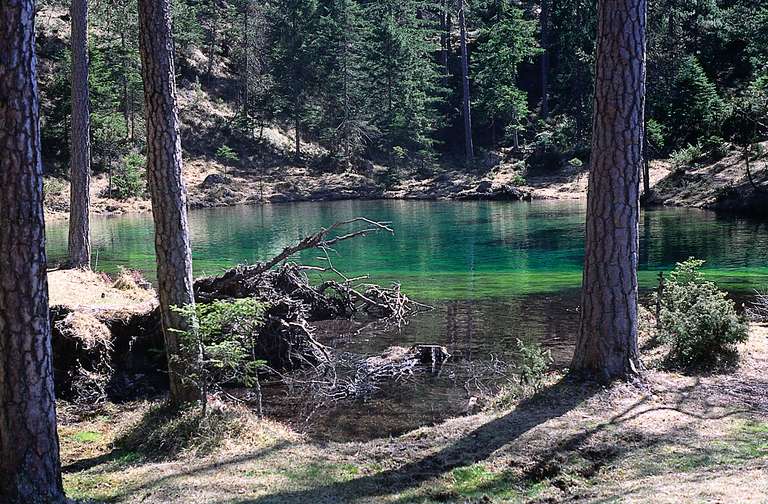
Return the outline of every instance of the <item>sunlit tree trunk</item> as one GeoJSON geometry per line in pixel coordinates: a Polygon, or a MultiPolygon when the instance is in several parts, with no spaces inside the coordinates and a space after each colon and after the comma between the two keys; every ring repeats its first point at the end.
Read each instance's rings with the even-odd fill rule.
{"type": "Polygon", "coordinates": [[[36,67],[34,17],[35,9],[33,0],[0,0],[0,153],[0,502],[5,504],[64,503],[60,466],[52,370],[43,206],[43,183],[40,150],[40,133],[36,67]]]}
{"type": "Polygon", "coordinates": [[[197,352],[180,344],[177,331],[193,333],[195,329],[193,322],[175,312],[172,307],[194,306],[191,251],[188,231],[186,190],[182,177],[182,156],[176,95],[170,0],[139,0],[139,32],[147,123],[147,170],[154,217],[158,286],[162,325],[169,359],[171,399],[175,402],[187,402],[200,398],[200,390],[190,382],[182,379],[198,366],[199,356],[197,352]]]}
{"type": "Polygon", "coordinates": [[[604,380],[630,377],[641,371],[637,345],[638,301],[637,265],[638,259],[639,178],[642,164],[645,87],[645,46],[646,0],[599,0],[595,100],[592,148],[587,211],[585,260],[579,334],[572,364],[573,370],[604,380]]]}
{"type": "Polygon", "coordinates": [[[549,0],[542,0],[541,4],[540,21],[540,44],[543,51],[540,60],[541,101],[541,106],[540,115],[541,119],[547,119],[549,114],[549,54],[548,50],[549,36],[549,10],[550,12],[549,0]]]}
{"type": "Polygon", "coordinates": [[[464,0],[460,0],[459,9],[460,39],[462,62],[463,103],[464,130],[465,136],[465,155],[467,164],[471,163],[474,157],[474,151],[472,135],[471,104],[468,55],[465,10],[465,4],[464,0]]]}
{"type": "Polygon", "coordinates": [[[69,267],[82,267],[89,268],[91,251],[89,223],[90,193],[90,133],[87,34],[88,0],[72,0],[70,9],[71,25],[72,74],[71,92],[72,120],[70,150],[70,202],[68,248],[69,267]]]}

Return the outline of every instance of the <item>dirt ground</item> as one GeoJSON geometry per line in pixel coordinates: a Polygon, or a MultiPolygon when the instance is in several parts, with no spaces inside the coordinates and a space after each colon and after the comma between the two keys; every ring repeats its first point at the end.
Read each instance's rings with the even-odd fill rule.
{"type": "Polygon", "coordinates": [[[603,387],[582,385],[554,375],[545,389],[507,409],[460,417],[396,437],[360,442],[318,442],[275,423],[240,411],[241,421],[233,428],[222,422],[213,444],[179,447],[173,430],[180,422],[169,421],[163,428],[147,430],[147,420],[157,403],[146,402],[104,406],[85,416],[74,414],[65,402],[59,405],[65,488],[71,497],[111,502],[259,503],[616,502],[768,502],[768,326],[752,326],[750,341],[741,347],[742,360],[738,369],[725,375],[689,376],[650,369],[643,383],[603,387]],[[161,432],[159,451],[147,452],[114,441],[129,434],[145,437],[144,432],[161,432]]]}

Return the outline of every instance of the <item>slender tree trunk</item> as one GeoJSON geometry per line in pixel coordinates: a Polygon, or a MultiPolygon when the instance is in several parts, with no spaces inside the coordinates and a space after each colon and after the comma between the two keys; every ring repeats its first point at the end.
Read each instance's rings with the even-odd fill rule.
{"type": "Polygon", "coordinates": [[[548,83],[549,71],[549,54],[548,50],[549,36],[549,0],[542,0],[541,4],[540,21],[540,29],[541,31],[540,44],[543,51],[540,60],[541,101],[541,109],[540,111],[541,119],[547,119],[549,114],[549,106],[548,101],[549,87],[548,83]]]}
{"type": "Polygon", "coordinates": [[[126,138],[132,140],[131,115],[131,99],[129,91],[128,76],[128,55],[126,38],[126,34],[124,30],[121,30],[120,37],[121,41],[122,61],[123,72],[121,76],[121,80],[123,99],[123,109],[124,121],[126,129],[126,138]]]}
{"type": "Polygon", "coordinates": [[[244,60],[243,89],[243,93],[242,114],[246,121],[246,124],[250,131],[250,123],[248,120],[248,112],[250,73],[250,52],[249,29],[250,1],[246,1],[244,8],[243,30],[244,42],[244,60]]]}
{"type": "Polygon", "coordinates": [[[440,62],[444,70],[446,79],[450,75],[449,60],[449,41],[450,37],[449,26],[449,0],[442,0],[441,4],[440,21],[440,37],[441,41],[440,62]]]}
{"type": "Polygon", "coordinates": [[[189,375],[189,371],[197,369],[200,357],[198,351],[180,344],[177,331],[182,331],[192,335],[195,331],[195,324],[177,313],[171,308],[194,305],[191,252],[187,216],[187,195],[182,176],[182,156],[176,95],[173,43],[171,28],[171,0],[139,0],[139,31],[147,125],[147,167],[155,227],[155,243],[158,273],[158,289],[162,324],[169,361],[171,399],[178,403],[200,399],[200,390],[182,378],[189,375]]]}
{"type": "Polygon", "coordinates": [[[751,169],[750,158],[750,144],[746,142],[743,146],[743,156],[748,180],[755,193],[765,193],[765,191],[762,187],[757,184],[753,177],[751,169]]]}
{"type": "Polygon", "coordinates": [[[468,166],[474,158],[474,150],[472,136],[471,103],[469,73],[468,53],[465,12],[465,0],[460,0],[459,10],[460,40],[462,59],[463,106],[465,142],[465,160],[468,166]]]}
{"type": "Polygon", "coordinates": [[[0,0],[0,143],[2,150],[0,157],[0,503],[15,504],[65,502],[61,478],[52,369],[43,205],[43,177],[40,152],[40,133],[35,50],[34,5],[33,0],[0,0]]]}
{"type": "Polygon", "coordinates": [[[592,148],[587,211],[585,259],[579,334],[572,364],[572,370],[603,380],[625,379],[639,373],[642,369],[637,346],[638,298],[637,268],[638,259],[639,178],[642,162],[645,86],[645,52],[646,0],[598,0],[598,30],[592,148]]]}
{"type": "Polygon", "coordinates": [[[72,122],[70,148],[70,210],[68,244],[68,252],[69,266],[76,268],[90,268],[90,256],[91,252],[89,224],[90,190],[90,133],[87,34],[88,0],[72,0],[70,9],[71,23],[72,69],[71,97],[72,111],[72,122]]]}
{"type": "Polygon", "coordinates": [[[300,146],[301,148],[300,129],[301,121],[298,112],[296,112],[294,117],[295,135],[295,151],[294,155],[296,161],[300,160],[301,154],[300,146]]]}
{"type": "Polygon", "coordinates": [[[650,171],[648,151],[648,147],[649,147],[647,135],[644,128],[643,137],[643,180],[643,186],[644,198],[650,197],[650,171]]]}

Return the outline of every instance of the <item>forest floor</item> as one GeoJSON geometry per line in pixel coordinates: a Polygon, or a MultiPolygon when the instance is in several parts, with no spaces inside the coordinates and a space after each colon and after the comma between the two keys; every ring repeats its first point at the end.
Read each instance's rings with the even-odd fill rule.
{"type": "Polygon", "coordinates": [[[535,395],[498,409],[460,417],[394,437],[360,442],[321,442],[236,406],[214,402],[203,434],[192,435],[195,413],[170,416],[163,411],[160,400],[105,404],[85,412],[65,402],[59,401],[60,436],[65,487],[69,497],[95,502],[190,503],[340,503],[635,502],[766,502],[768,498],[768,326],[752,325],[750,340],[742,346],[740,367],[726,374],[688,376],[656,369],[652,352],[643,358],[650,368],[642,382],[604,387],[577,383],[553,373],[545,387],[535,395]]]}

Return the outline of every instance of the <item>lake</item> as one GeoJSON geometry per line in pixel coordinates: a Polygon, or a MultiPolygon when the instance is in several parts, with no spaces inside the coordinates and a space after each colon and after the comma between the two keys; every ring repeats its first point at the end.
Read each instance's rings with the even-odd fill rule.
{"type": "MultiPolygon", "coordinates": [[[[334,265],[349,276],[369,274],[371,281],[384,284],[398,280],[407,294],[436,308],[399,329],[369,329],[353,335],[329,331],[324,340],[338,348],[375,354],[394,344],[441,343],[464,361],[486,361],[494,357],[514,359],[514,340],[538,341],[552,350],[556,365],[568,365],[578,320],[578,300],[583,254],[585,206],[584,201],[488,202],[441,202],[385,200],[299,203],[198,210],[189,212],[195,276],[216,274],[238,263],[252,263],[272,257],[285,246],[333,222],[359,216],[392,223],[396,235],[381,233],[340,243],[333,257],[334,265]]],[[[692,209],[667,208],[642,211],[640,226],[640,279],[642,289],[654,288],[659,271],[671,269],[675,263],[692,256],[705,259],[707,276],[737,295],[768,287],[768,222],[692,209]]],[[[445,372],[388,390],[361,408],[343,408],[324,419],[326,433],[337,430],[352,438],[397,433],[460,412],[465,396],[462,379],[448,367],[445,372]]],[[[152,279],[155,265],[151,214],[91,219],[95,268],[109,272],[125,267],[143,270],[152,279]]],[[[62,260],[66,253],[66,222],[54,222],[47,226],[50,261],[62,260]]],[[[316,252],[306,252],[297,259],[305,264],[319,264],[316,252]]]]}

